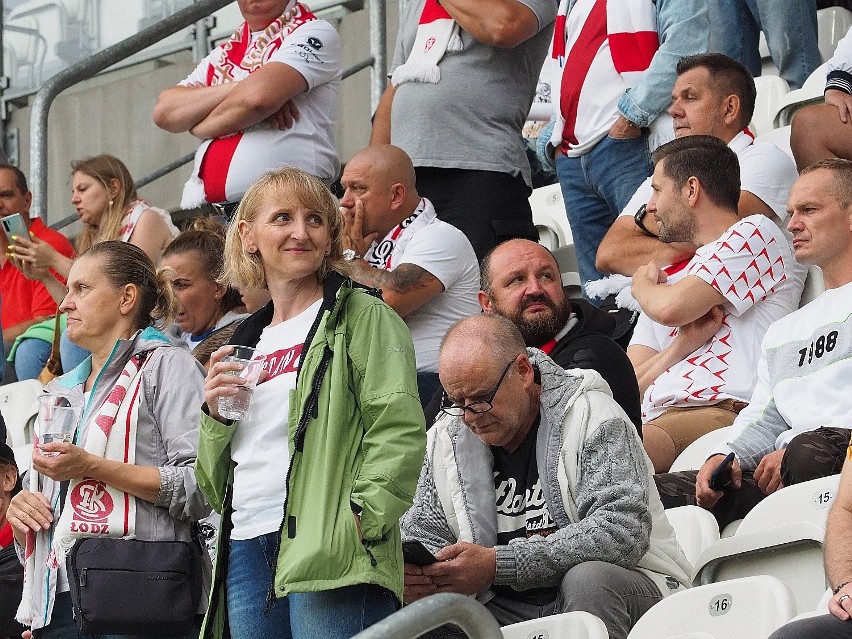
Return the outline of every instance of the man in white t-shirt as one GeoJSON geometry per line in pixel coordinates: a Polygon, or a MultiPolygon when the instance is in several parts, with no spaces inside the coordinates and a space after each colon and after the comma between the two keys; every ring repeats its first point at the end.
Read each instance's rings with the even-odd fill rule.
{"type": "Polygon", "coordinates": [[[334,129],[341,72],[339,35],[328,22],[316,18],[306,6],[294,0],[273,0],[260,3],[253,0],[237,0],[245,21],[228,41],[214,49],[182,83],[161,92],[153,113],[154,122],[161,128],[176,133],[188,131],[203,141],[196,154],[192,176],[185,186],[181,206],[191,209],[204,203],[237,203],[251,183],[263,173],[283,165],[296,166],[329,183],[337,177],[339,165],[334,139],[334,129]]]}
{"type": "MultiPolygon", "coordinates": [[[[783,228],[787,217],[786,204],[790,189],[797,176],[796,168],[791,158],[775,145],[767,142],[754,143],[754,136],[746,129],[753,115],[756,93],[752,74],[739,62],[720,53],[708,53],[682,58],[679,62],[669,113],[674,121],[674,131],[677,138],[692,135],[711,135],[725,142],[737,155],[740,165],[741,191],[737,209],[740,217],[763,213],[783,228]]],[[[653,260],[662,265],[675,263],[693,255],[694,247],[677,243],[663,243],[656,236],[656,227],[652,215],[637,213],[652,195],[651,178],[647,179],[639,188],[606,234],[597,252],[596,265],[601,272],[632,276],[637,269],[653,260]]]]}
{"type": "Polygon", "coordinates": [[[643,310],[628,350],[643,396],[643,442],[657,472],[666,472],[682,449],[706,432],[730,424],[748,400],[754,387],[753,364],[758,359],[761,340],[769,324],[796,309],[802,289],[791,276],[792,250],[782,231],[763,214],[739,218],[736,208],[740,197],[739,164],[736,154],[718,138],[707,136],[687,136],[663,145],[652,156],[655,166],[652,182],[653,194],[646,207],[659,224],[659,237],[662,242],[684,242],[698,247],[694,256],[679,268],[660,269],[654,261],[636,271],[631,292],[643,310]]]}
{"type": "Polygon", "coordinates": [[[826,159],[806,168],[792,189],[789,204],[791,214],[789,223],[796,260],[821,267],[826,290],[812,302],[773,323],[766,331],[756,369],[756,384],[748,406],[738,415],[724,444],[711,448],[701,469],[656,476],[663,503],[668,507],[697,504],[710,510],[722,526],[745,515],[761,498],[787,485],[839,473],[845,457],[852,426],[852,396],[848,391],[848,381],[852,375],[852,324],[847,320],[852,314],[852,160],[826,159]],[[731,486],[722,490],[709,489],[709,477],[728,453],[736,454],[732,465],[731,486]]]}
{"type": "Polygon", "coordinates": [[[462,318],[478,313],[479,269],[475,253],[466,236],[455,227],[438,219],[430,201],[419,196],[415,187],[415,172],[411,159],[402,149],[390,145],[374,145],[361,150],[346,165],[340,182],[346,191],[340,203],[344,221],[344,272],[357,282],[382,290],[383,298],[406,322],[411,331],[416,353],[418,385],[421,401],[426,404],[438,388],[437,369],[440,342],[449,327],[462,318]]]}

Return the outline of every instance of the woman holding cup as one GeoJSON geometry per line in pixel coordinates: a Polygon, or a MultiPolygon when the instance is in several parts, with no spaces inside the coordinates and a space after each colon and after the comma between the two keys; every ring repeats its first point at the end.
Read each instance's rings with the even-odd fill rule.
{"type": "Polygon", "coordinates": [[[377,297],[332,270],[341,256],[342,223],[335,198],[322,182],[300,170],[286,167],[262,176],[245,194],[226,238],[224,281],[240,288],[267,287],[273,300],[239,325],[230,343],[254,348],[266,358],[245,418],[234,422],[222,415],[222,405],[253,377],[246,367],[249,360],[227,361],[236,348],[225,345],[212,355],[207,377],[196,473],[200,486],[222,518],[211,604],[201,636],[242,638],[350,637],[394,611],[399,605],[403,580],[399,518],[410,507],[424,454],[425,430],[417,392],[414,353],[410,334],[401,319],[377,297]]]}
{"type": "MultiPolygon", "coordinates": [[[[131,537],[147,541],[193,541],[193,522],[210,512],[196,484],[192,467],[196,456],[198,407],[203,395],[203,370],[187,350],[172,346],[165,336],[151,327],[153,319],[173,315],[176,300],[166,282],[156,276],[154,265],[141,249],[125,242],[109,241],[94,245],[73,263],[68,278],[69,291],[59,309],[68,314],[68,331],[71,338],[92,354],[72,371],[52,381],[45,389],[50,396],[65,399],[51,404],[58,411],[66,405],[83,407],[71,442],[40,443],[34,448],[32,470],[22,491],[12,499],[8,514],[18,544],[26,550],[24,595],[17,618],[33,628],[35,638],[77,639],[64,556],[77,539],[90,536],[131,537]],[[39,491],[38,476],[53,479],[39,491]],[[61,491],[58,482],[68,482],[67,491],[61,491]],[[92,526],[94,510],[99,524],[92,526]]],[[[173,636],[197,637],[197,629],[173,636]]],[[[119,605],[132,610],[134,601],[121,601],[119,605]]]]}

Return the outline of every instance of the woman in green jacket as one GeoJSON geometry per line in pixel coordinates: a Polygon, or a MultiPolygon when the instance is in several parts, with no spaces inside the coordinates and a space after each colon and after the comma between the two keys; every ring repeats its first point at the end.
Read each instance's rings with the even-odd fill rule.
{"type": "Polygon", "coordinates": [[[403,578],[399,519],[411,504],[425,449],[425,425],[418,399],[413,345],[406,324],[372,292],[357,288],[332,269],[341,252],[342,223],[335,198],[320,181],[297,169],[283,168],[265,175],[246,192],[226,238],[224,280],[237,287],[268,287],[272,301],[241,324],[230,343],[255,347],[266,357],[261,381],[254,390],[247,418],[234,423],[219,416],[218,399],[237,393],[239,364],[222,361],[233,350],[228,345],[213,353],[207,379],[196,475],[207,498],[223,514],[211,602],[202,636],[243,638],[350,637],[396,610],[400,602],[403,578]]]}

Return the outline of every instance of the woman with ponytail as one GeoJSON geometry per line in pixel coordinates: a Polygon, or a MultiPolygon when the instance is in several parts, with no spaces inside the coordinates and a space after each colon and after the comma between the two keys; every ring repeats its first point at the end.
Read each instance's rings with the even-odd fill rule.
{"type": "MultiPolygon", "coordinates": [[[[33,629],[35,638],[78,639],[63,555],[79,537],[92,536],[91,527],[78,525],[79,504],[70,498],[90,485],[93,503],[104,506],[98,514],[109,537],[132,537],[145,541],[192,540],[194,522],[210,513],[193,475],[198,437],[199,406],[203,400],[203,370],[186,349],[172,346],[166,337],[151,326],[155,320],[173,318],[178,304],[168,282],[141,249],[123,241],[107,241],[93,245],[72,264],[68,279],[68,292],[59,309],[68,315],[67,331],[72,340],[92,353],[76,369],[50,382],[45,391],[68,398],[69,404],[84,406],[72,442],[40,444],[33,451],[32,470],[21,492],[12,500],[7,515],[17,542],[25,552],[25,590],[17,618],[33,629]],[[67,491],[38,489],[36,474],[69,484],[67,491]]],[[[134,601],[120,601],[117,606],[133,607],[134,601]]],[[[196,630],[174,636],[198,636],[196,630]]]]}

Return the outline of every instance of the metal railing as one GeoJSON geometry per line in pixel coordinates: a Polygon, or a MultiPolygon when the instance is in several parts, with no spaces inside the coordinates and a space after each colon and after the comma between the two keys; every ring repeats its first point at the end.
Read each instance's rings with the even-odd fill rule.
{"type": "MultiPolygon", "coordinates": [[[[30,123],[30,179],[33,196],[32,209],[47,223],[47,177],[48,115],[53,102],[60,93],[158,42],[202,20],[214,12],[229,4],[234,0],[200,0],[194,4],[118,43],[100,51],[52,76],[38,91],[33,102],[30,123]]],[[[343,74],[343,79],[367,67],[371,67],[371,102],[374,110],[386,85],[387,60],[386,55],[386,0],[369,0],[369,8],[371,57],[354,65],[343,74]]],[[[186,164],[193,158],[191,154],[170,163],[138,181],[136,186],[142,186],[186,164]]]]}
{"type": "Polygon", "coordinates": [[[456,625],[471,639],[503,639],[500,627],[490,612],[473,598],[453,593],[439,593],[420,600],[406,607],[356,635],[353,639],[413,639],[441,626],[448,623],[456,625]]]}

